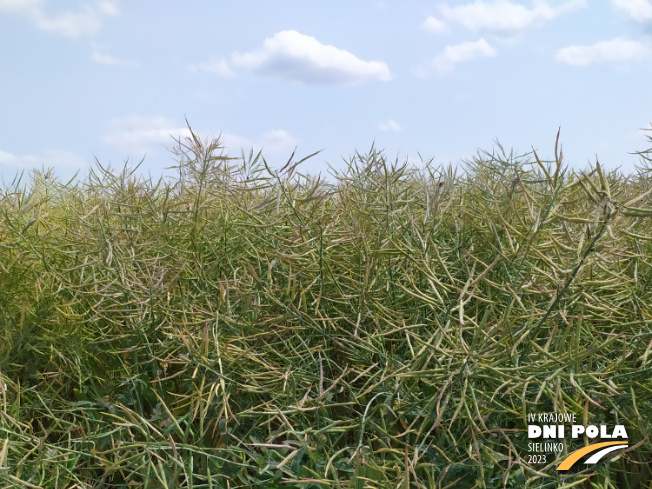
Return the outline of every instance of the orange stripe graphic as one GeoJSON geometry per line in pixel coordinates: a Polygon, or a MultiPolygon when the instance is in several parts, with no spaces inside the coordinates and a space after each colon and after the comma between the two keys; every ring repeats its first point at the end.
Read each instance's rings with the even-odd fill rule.
{"type": "Polygon", "coordinates": [[[620,440],[622,441],[605,442],[593,444],[590,445],[577,450],[571,453],[559,466],[556,470],[567,470],[571,468],[574,464],[576,462],[585,455],[598,450],[605,447],[620,444],[624,444],[624,441],[620,440]]]}

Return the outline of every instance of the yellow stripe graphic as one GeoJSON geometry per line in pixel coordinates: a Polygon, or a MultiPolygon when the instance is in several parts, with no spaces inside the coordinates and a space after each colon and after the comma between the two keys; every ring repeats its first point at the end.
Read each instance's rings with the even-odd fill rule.
{"type": "Polygon", "coordinates": [[[602,448],[614,445],[622,445],[624,441],[615,441],[611,442],[605,442],[593,444],[590,445],[577,450],[571,453],[559,466],[556,470],[567,470],[571,468],[574,464],[576,462],[585,455],[598,450],[602,448]]]}

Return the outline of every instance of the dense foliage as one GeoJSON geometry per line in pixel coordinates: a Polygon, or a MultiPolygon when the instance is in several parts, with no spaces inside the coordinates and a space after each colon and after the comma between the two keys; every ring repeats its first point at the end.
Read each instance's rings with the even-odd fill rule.
{"type": "Polygon", "coordinates": [[[226,158],[217,141],[202,141],[193,135],[175,148],[177,178],[156,181],[96,164],[87,178],[62,183],[49,172],[32,172],[30,182],[13,182],[0,193],[0,481],[7,487],[151,488],[322,487],[362,488],[543,487],[640,488],[652,481],[652,235],[652,175],[645,152],[637,175],[625,176],[596,167],[584,172],[568,169],[556,147],[556,161],[542,163],[535,153],[518,158],[501,151],[478,154],[461,173],[426,163],[418,168],[389,160],[379,151],[356,155],[342,172],[325,181],[299,174],[301,161],[272,172],[259,153],[226,158]],[[626,425],[631,447],[610,460],[563,474],[554,470],[566,453],[537,466],[527,463],[526,415],[531,412],[575,413],[583,422],[626,425]]]}

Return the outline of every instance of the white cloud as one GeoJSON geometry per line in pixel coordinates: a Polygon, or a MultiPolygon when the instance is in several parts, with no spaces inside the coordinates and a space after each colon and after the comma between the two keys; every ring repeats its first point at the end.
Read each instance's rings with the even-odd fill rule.
{"type": "Polygon", "coordinates": [[[165,147],[170,148],[175,146],[173,138],[184,138],[190,136],[190,130],[185,126],[176,125],[172,120],[161,116],[151,117],[132,116],[124,118],[113,119],[109,122],[107,131],[103,134],[101,139],[105,144],[132,154],[150,153],[165,147]]]}
{"type": "Polygon", "coordinates": [[[301,81],[308,84],[356,84],[372,78],[387,81],[391,79],[391,73],[386,63],[379,61],[365,61],[345,50],[323,44],[313,37],[291,30],[280,32],[265,40],[261,49],[243,54],[233,53],[231,61],[233,65],[250,69],[257,73],[276,76],[301,81]]]}
{"type": "Polygon", "coordinates": [[[255,142],[245,137],[230,133],[224,132],[220,132],[219,135],[220,144],[225,150],[225,152],[232,156],[237,157],[242,149],[247,152],[251,149],[258,151],[260,148],[255,142]]]}
{"type": "Polygon", "coordinates": [[[118,58],[106,53],[101,51],[97,48],[94,48],[91,56],[91,60],[96,63],[114,66],[126,65],[135,66],[138,64],[133,61],[130,61],[118,58]]]}
{"type": "Polygon", "coordinates": [[[207,62],[197,64],[193,64],[189,66],[190,72],[204,71],[208,72],[213,73],[221,77],[230,77],[234,76],[234,73],[226,60],[222,59],[214,59],[207,62]]]}
{"type": "Polygon", "coordinates": [[[102,53],[98,51],[94,50],[91,57],[92,61],[100,64],[113,65],[119,65],[123,63],[118,59],[110,55],[102,53]]]}
{"type": "Polygon", "coordinates": [[[84,160],[76,154],[67,151],[59,150],[48,150],[42,155],[25,155],[19,156],[12,153],[0,150],[0,164],[3,164],[21,169],[34,168],[64,167],[73,168],[81,168],[87,166],[88,162],[84,160]]]}
{"type": "Polygon", "coordinates": [[[81,12],[65,12],[49,17],[42,13],[34,17],[33,20],[38,28],[45,31],[73,38],[80,37],[86,35],[95,35],[101,28],[101,20],[97,12],[90,10],[86,10],[81,12]]]}
{"type": "Polygon", "coordinates": [[[118,9],[114,1],[108,0],[102,0],[86,4],[80,11],[66,11],[50,15],[45,11],[46,0],[0,0],[0,11],[4,10],[25,16],[39,29],[56,34],[73,38],[95,34],[101,29],[104,16],[113,16],[118,14],[118,9]]]}
{"type": "Polygon", "coordinates": [[[482,0],[478,0],[473,3],[451,7],[447,3],[439,6],[443,17],[447,20],[457,22],[470,29],[477,31],[485,31],[501,36],[512,37],[530,28],[539,26],[566,12],[586,5],[586,0],[569,0],[565,3],[556,7],[551,6],[545,1],[534,2],[530,7],[507,0],[496,0],[492,2],[486,2],[482,0]]]}
{"type": "Polygon", "coordinates": [[[228,153],[233,156],[238,156],[241,150],[247,152],[252,149],[256,152],[262,150],[264,155],[270,155],[285,154],[289,151],[291,152],[297,145],[299,141],[285,130],[278,129],[267,132],[255,141],[249,138],[230,133],[222,132],[220,135],[220,141],[228,153]]]}
{"type": "Polygon", "coordinates": [[[285,130],[277,129],[278,130],[273,130],[266,133],[262,136],[262,148],[265,154],[275,154],[284,153],[293,149],[298,144],[298,140],[285,130]]]}
{"type": "Polygon", "coordinates": [[[652,21],[652,2],[649,0],[612,0],[612,2],[617,9],[621,10],[634,20],[641,23],[645,22],[652,21]]]}
{"type": "Polygon", "coordinates": [[[421,28],[426,31],[431,33],[438,34],[444,33],[448,30],[445,23],[433,16],[429,16],[421,25],[421,28]]]}
{"type": "MultiPolygon", "coordinates": [[[[171,119],[161,116],[145,117],[137,116],[109,120],[107,128],[101,139],[105,144],[126,152],[131,156],[141,155],[145,153],[150,154],[162,149],[176,147],[175,140],[190,137],[190,132],[187,126],[178,125],[171,119]]],[[[192,129],[202,140],[216,138],[219,134],[220,142],[228,154],[238,156],[242,148],[246,151],[252,148],[256,151],[262,149],[265,154],[272,154],[283,153],[294,148],[299,142],[285,130],[278,129],[267,132],[257,141],[231,133],[224,132],[211,134],[192,129]]]]}
{"type": "Polygon", "coordinates": [[[391,131],[399,131],[401,130],[401,126],[395,121],[391,119],[387,119],[389,120],[379,123],[378,128],[382,131],[386,132],[391,131]]]}
{"type": "Polygon", "coordinates": [[[5,11],[14,12],[27,15],[31,14],[41,9],[42,9],[43,0],[0,0],[0,11],[5,11]]]}
{"type": "Polygon", "coordinates": [[[649,57],[652,53],[652,46],[648,43],[620,38],[616,38],[608,41],[604,41],[591,45],[573,45],[562,48],[557,51],[556,58],[558,62],[565,63],[574,66],[585,66],[593,63],[604,62],[616,62],[642,60],[649,57]]]}
{"type": "Polygon", "coordinates": [[[496,51],[483,37],[477,41],[471,42],[467,42],[456,45],[446,47],[443,53],[434,60],[435,67],[440,71],[449,71],[458,63],[470,61],[478,57],[492,57],[496,55],[496,51]]]}
{"type": "Polygon", "coordinates": [[[114,1],[110,0],[100,0],[97,6],[99,11],[105,15],[114,16],[118,15],[119,11],[117,5],[114,1]]]}

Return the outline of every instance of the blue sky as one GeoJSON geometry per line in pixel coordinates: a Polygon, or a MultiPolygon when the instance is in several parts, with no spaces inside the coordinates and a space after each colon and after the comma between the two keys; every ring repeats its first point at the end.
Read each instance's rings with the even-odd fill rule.
{"type": "Polygon", "coordinates": [[[309,2],[304,0],[265,2],[70,0],[0,0],[0,175],[6,181],[23,168],[54,167],[62,177],[87,168],[94,159],[116,166],[145,159],[142,168],[156,174],[175,163],[168,149],[175,145],[171,136],[186,136],[185,117],[204,138],[220,135],[230,154],[239,155],[241,147],[261,149],[271,165],[282,165],[296,147],[298,157],[322,150],[304,169],[315,173],[338,167],[356,151],[367,152],[373,144],[391,157],[419,162],[419,156],[447,166],[473,156],[478,149],[492,151],[496,141],[520,154],[536,148],[542,158],[551,158],[558,127],[567,163],[583,169],[598,156],[602,166],[632,171],[640,159],[628,153],[648,149],[647,132],[652,121],[652,0],[570,0],[380,1],[376,0],[309,2]]]}

